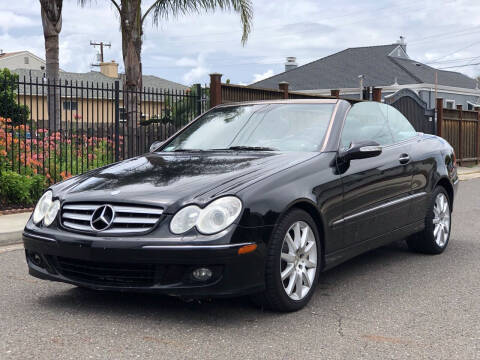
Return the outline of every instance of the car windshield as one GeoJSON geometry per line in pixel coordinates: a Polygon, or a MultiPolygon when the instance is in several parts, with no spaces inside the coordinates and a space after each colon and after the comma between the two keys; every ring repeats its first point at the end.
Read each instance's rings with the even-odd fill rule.
{"type": "Polygon", "coordinates": [[[290,151],[318,151],[323,139],[330,121],[335,104],[317,104],[286,104],[248,105],[221,107],[208,112],[192,124],[181,133],[164,146],[163,151],[169,152],[180,151],[237,150],[254,150],[258,151],[267,150],[290,151]]]}

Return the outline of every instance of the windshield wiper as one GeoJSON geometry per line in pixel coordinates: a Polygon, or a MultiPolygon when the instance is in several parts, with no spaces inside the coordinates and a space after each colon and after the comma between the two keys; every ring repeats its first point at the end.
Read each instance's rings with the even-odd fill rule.
{"type": "Polygon", "coordinates": [[[234,150],[245,151],[276,151],[277,149],[269,147],[249,146],[231,146],[231,147],[224,149],[212,149],[215,150],[231,150],[236,151],[234,150]]]}
{"type": "Polygon", "coordinates": [[[175,152],[202,152],[206,150],[198,149],[187,149],[179,148],[181,149],[176,149],[172,151],[175,152]]]}

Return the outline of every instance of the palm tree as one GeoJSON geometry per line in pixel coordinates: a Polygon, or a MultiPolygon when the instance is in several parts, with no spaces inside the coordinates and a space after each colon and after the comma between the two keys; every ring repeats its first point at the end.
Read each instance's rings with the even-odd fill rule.
{"type": "MultiPolygon", "coordinates": [[[[141,58],[143,27],[146,18],[151,14],[154,25],[158,26],[160,20],[192,13],[199,13],[217,9],[224,10],[232,10],[239,13],[243,30],[242,43],[246,42],[251,29],[252,11],[251,0],[155,0],[142,14],[142,0],[110,0],[114,8],[118,11],[122,36],[122,52],[125,70],[124,87],[124,101],[127,114],[127,125],[129,133],[132,137],[127,155],[131,156],[135,153],[136,145],[136,137],[135,133],[138,110],[137,96],[135,92],[142,88],[142,71],[141,58]]],[[[78,0],[83,7],[89,0],[78,0]]]]}
{"type": "Polygon", "coordinates": [[[41,13],[42,23],[45,41],[46,59],[46,77],[49,83],[47,92],[48,98],[49,129],[52,130],[59,127],[60,123],[60,90],[55,86],[51,86],[58,83],[59,75],[59,36],[62,26],[62,10],[63,0],[39,0],[41,5],[41,13]]]}

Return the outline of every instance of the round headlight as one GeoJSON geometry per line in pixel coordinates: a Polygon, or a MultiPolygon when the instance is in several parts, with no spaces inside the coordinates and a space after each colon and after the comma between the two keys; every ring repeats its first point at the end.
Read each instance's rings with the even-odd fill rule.
{"type": "Polygon", "coordinates": [[[33,222],[36,224],[40,223],[44,218],[52,203],[52,191],[49,190],[42,195],[35,208],[33,215],[33,222]]]}
{"type": "Polygon", "coordinates": [[[185,232],[194,227],[196,223],[201,210],[198,206],[191,205],[182,209],[176,213],[172,220],[170,224],[170,229],[172,233],[177,234],[181,234],[185,232]]]}
{"type": "Polygon", "coordinates": [[[43,222],[45,226],[50,226],[53,222],[55,219],[60,208],[60,202],[59,200],[55,200],[51,205],[48,210],[44,217],[43,222]]]}
{"type": "Polygon", "coordinates": [[[212,234],[223,230],[233,223],[240,213],[242,209],[242,203],[237,197],[227,196],[214,201],[201,211],[201,212],[196,225],[198,230],[202,233],[207,234],[212,234]]]}

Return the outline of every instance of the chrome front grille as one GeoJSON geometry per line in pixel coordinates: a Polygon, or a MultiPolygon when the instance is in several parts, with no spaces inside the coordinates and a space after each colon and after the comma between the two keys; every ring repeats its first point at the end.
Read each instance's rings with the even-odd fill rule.
{"type": "Polygon", "coordinates": [[[97,209],[106,204],[76,203],[65,204],[62,208],[61,217],[62,224],[65,228],[82,232],[96,233],[108,235],[115,235],[131,233],[143,233],[152,229],[158,222],[163,212],[163,209],[154,207],[119,204],[107,204],[114,210],[114,214],[111,225],[105,230],[99,231],[93,229],[91,225],[92,216],[97,209]]]}

